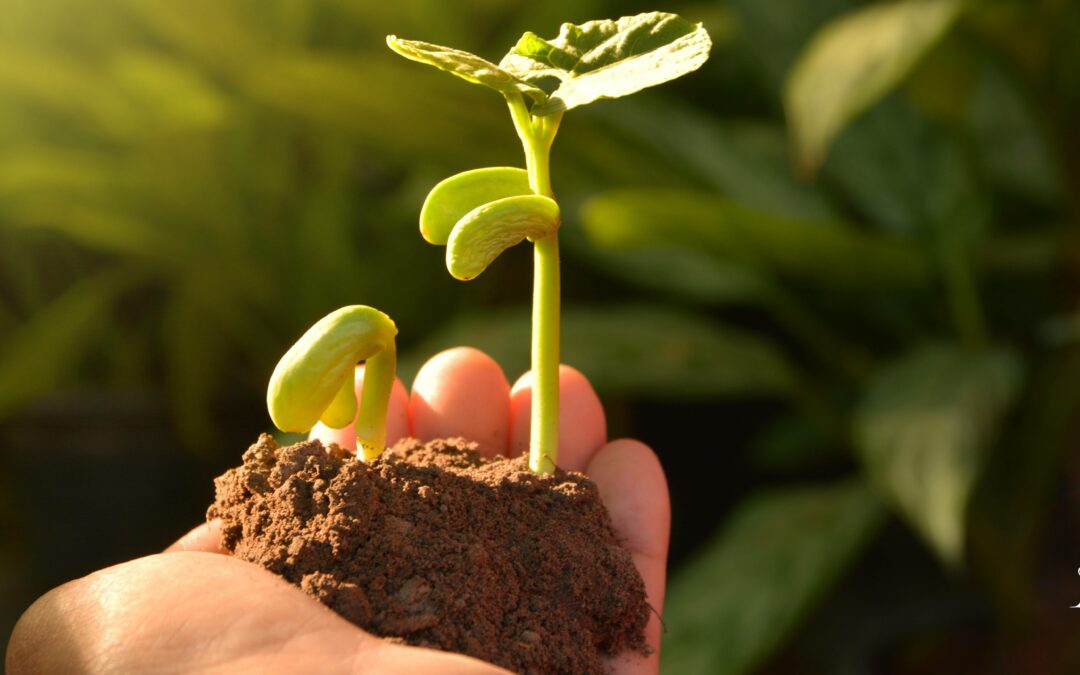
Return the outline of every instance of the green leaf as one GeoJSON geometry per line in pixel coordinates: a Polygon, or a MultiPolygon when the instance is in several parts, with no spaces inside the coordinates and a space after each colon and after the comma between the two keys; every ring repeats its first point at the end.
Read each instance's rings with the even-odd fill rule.
{"type": "Polygon", "coordinates": [[[897,85],[911,70],[931,47],[941,39],[961,13],[963,0],[900,0],[896,2],[875,3],[832,21],[816,34],[793,69],[785,85],[784,102],[800,162],[809,167],[816,167],[822,160],[832,140],[849,121],[897,85]]]}
{"type": "Polygon", "coordinates": [[[51,303],[38,310],[32,318],[6,337],[0,347],[0,416],[6,416],[27,402],[54,389],[88,352],[107,325],[106,320],[116,301],[135,282],[135,276],[126,272],[110,271],[80,281],[51,303]]]}
{"type": "MultiPolygon", "coordinates": [[[[740,265],[723,263],[698,250],[689,248],[663,245],[635,248],[597,248],[582,244],[575,247],[575,256],[587,259],[590,264],[630,284],[682,300],[711,305],[725,305],[757,302],[767,291],[769,284],[757,274],[740,265]]],[[[560,244],[569,243],[560,234],[560,244]]]]}
{"type": "Polygon", "coordinates": [[[425,200],[420,215],[420,231],[425,240],[435,245],[446,245],[454,227],[467,213],[484,204],[507,197],[532,194],[527,170],[509,167],[490,167],[463,172],[443,180],[432,189],[425,200]]]}
{"type": "Polygon", "coordinates": [[[387,45],[398,54],[411,60],[430,65],[473,83],[482,85],[504,94],[526,94],[538,104],[542,104],[548,98],[544,91],[485,59],[465,51],[425,42],[401,39],[391,35],[386,38],[387,45]]]}
{"type": "Polygon", "coordinates": [[[536,83],[551,77],[559,80],[559,84],[546,102],[538,102],[531,112],[536,115],[546,115],[584,105],[602,98],[618,98],[677,78],[698,69],[708,58],[711,45],[710,37],[700,23],[694,23],[670,13],[652,12],[611,20],[590,21],[579,26],[567,22],[562,25],[559,36],[549,42],[528,31],[500,63],[501,67],[524,80],[536,83]]]}
{"type": "MultiPolygon", "coordinates": [[[[773,345],[761,337],[690,314],[643,305],[605,307],[568,307],[562,315],[562,361],[581,370],[603,393],[680,398],[733,395],[775,395],[788,393],[794,385],[796,376],[783,354],[773,345]]],[[[402,359],[401,374],[406,380],[431,353],[466,343],[492,355],[512,378],[530,368],[530,348],[531,320],[527,309],[460,318],[414,349],[409,358],[402,359]]]]}
{"type": "Polygon", "coordinates": [[[884,511],[871,490],[860,481],[849,481],[826,487],[802,487],[758,495],[743,503],[718,535],[691,562],[674,576],[664,608],[664,621],[667,628],[662,655],[662,672],[734,675],[750,672],[764,661],[783,642],[858,556],[882,522],[884,511]]]}
{"type": "Polygon", "coordinates": [[[781,125],[758,122],[732,122],[676,102],[652,97],[644,97],[623,103],[615,109],[601,107],[589,113],[670,162],[681,172],[739,203],[779,215],[816,220],[836,218],[836,211],[827,201],[821,187],[799,180],[791,170],[790,150],[786,131],[781,125]]]}
{"type": "Polygon", "coordinates": [[[463,217],[454,228],[447,243],[446,264],[452,276],[460,280],[471,280],[477,276],[506,249],[519,243],[527,237],[534,241],[550,235],[557,230],[560,224],[560,211],[557,203],[548,197],[530,194],[503,198],[475,208],[463,217]]]}
{"type": "Polygon", "coordinates": [[[871,481],[885,494],[947,564],[959,565],[964,553],[967,505],[999,427],[1021,383],[1021,364],[1014,354],[1002,351],[974,352],[947,345],[921,347],[882,369],[870,383],[856,411],[854,422],[856,447],[871,481]]]}
{"type": "Polygon", "coordinates": [[[677,245],[706,251],[726,263],[739,263],[750,268],[845,289],[867,289],[879,287],[922,285],[928,280],[929,271],[928,260],[915,247],[887,238],[868,235],[839,223],[807,222],[776,216],[742,206],[712,194],[687,190],[637,188],[611,191],[591,200],[582,210],[582,220],[587,234],[597,245],[611,247],[677,245]]]}

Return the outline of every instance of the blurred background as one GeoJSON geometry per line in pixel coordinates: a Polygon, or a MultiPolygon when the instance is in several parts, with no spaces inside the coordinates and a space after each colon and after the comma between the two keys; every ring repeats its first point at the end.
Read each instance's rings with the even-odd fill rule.
{"type": "Polygon", "coordinates": [[[497,61],[525,29],[553,37],[561,24],[659,9],[704,22],[716,45],[701,71],[658,89],[568,113],[553,152],[553,184],[563,206],[564,359],[590,376],[608,407],[612,435],[639,436],[658,450],[669,476],[675,510],[663,666],[670,673],[1079,673],[1080,502],[1080,6],[1068,0],[993,0],[624,2],[473,0],[3,0],[0,11],[0,637],[35,596],[91,570],[160,549],[203,518],[213,482],[270,423],[263,408],[265,382],[281,352],[313,321],[343,304],[374,304],[397,320],[406,383],[428,354],[466,343],[492,352],[513,380],[528,367],[529,247],[509,251],[474,283],[456,283],[443,268],[444,250],[421,241],[416,220],[426,191],[451,173],[483,166],[524,164],[505,106],[496,94],[394,56],[383,44],[386,33],[461,47],[497,61]]]}

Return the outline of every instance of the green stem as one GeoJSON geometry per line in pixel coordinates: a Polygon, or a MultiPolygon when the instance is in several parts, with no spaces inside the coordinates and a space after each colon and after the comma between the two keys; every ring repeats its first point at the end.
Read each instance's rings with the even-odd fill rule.
{"type": "MultiPolygon", "coordinates": [[[[534,242],[534,287],[532,325],[532,358],[533,384],[529,465],[532,471],[543,474],[555,471],[558,451],[560,403],[559,393],[560,333],[560,266],[557,232],[534,242]]],[[[550,149],[561,120],[561,113],[535,118],[529,115],[521,95],[508,95],[507,100],[516,129],[524,147],[530,186],[534,193],[554,199],[550,178],[550,149]]]]}
{"type": "Polygon", "coordinates": [[[974,348],[984,347],[989,340],[978,291],[977,283],[972,269],[970,247],[964,238],[954,235],[943,235],[939,241],[939,256],[944,285],[951,316],[957,333],[965,343],[974,348]]]}
{"type": "Polygon", "coordinates": [[[386,446],[386,424],[388,405],[395,378],[396,366],[396,350],[395,345],[392,341],[379,352],[366,360],[359,412],[354,426],[357,439],[357,452],[365,462],[379,457],[386,446]]]}

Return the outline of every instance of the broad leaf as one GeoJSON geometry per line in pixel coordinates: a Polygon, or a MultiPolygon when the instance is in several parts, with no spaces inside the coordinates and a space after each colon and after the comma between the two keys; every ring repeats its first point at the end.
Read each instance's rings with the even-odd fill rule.
{"type": "Polygon", "coordinates": [[[667,629],[662,652],[662,671],[674,673],[709,673],[713,675],[736,675],[751,671],[776,649],[852,563],[876,531],[885,511],[864,483],[851,481],[826,487],[801,487],[756,496],[741,505],[721,532],[694,559],[673,578],[663,614],[667,629]]]}
{"type": "MultiPolygon", "coordinates": [[[[562,318],[562,361],[581,370],[603,393],[641,395],[651,398],[738,395],[780,395],[790,392],[796,376],[781,352],[772,344],[758,336],[686,313],[641,305],[608,307],[571,307],[564,310],[562,318]]],[[[512,379],[529,368],[531,320],[527,309],[462,318],[428,339],[401,361],[401,376],[406,380],[425,359],[441,349],[467,344],[492,354],[512,379]]]]}
{"type": "Polygon", "coordinates": [[[846,289],[864,289],[882,286],[921,285],[928,279],[928,262],[916,248],[884,237],[874,237],[839,223],[806,222],[776,216],[742,206],[710,193],[683,190],[638,188],[612,191],[590,201],[583,210],[582,219],[586,232],[596,244],[614,247],[679,245],[706,251],[726,263],[738,263],[754,269],[846,289]]]}
{"type": "Polygon", "coordinates": [[[830,143],[850,120],[898,84],[910,71],[924,54],[943,36],[960,14],[963,4],[962,0],[900,0],[896,2],[874,3],[831,22],[816,34],[789,76],[784,93],[785,106],[800,162],[809,167],[816,167],[824,156],[830,143]]]}
{"type": "Polygon", "coordinates": [[[477,276],[504,251],[525,239],[536,240],[548,236],[557,230],[560,224],[560,211],[557,203],[548,197],[531,194],[504,198],[475,208],[463,217],[454,228],[447,243],[446,264],[451,275],[460,280],[471,280],[477,276]]]}
{"type": "Polygon", "coordinates": [[[525,169],[506,167],[490,167],[463,172],[443,180],[432,189],[425,200],[420,215],[420,231],[425,240],[435,245],[444,245],[448,242],[451,232],[460,219],[475,208],[490,202],[512,196],[531,194],[528,173],[525,169]]]}
{"type": "Polygon", "coordinates": [[[406,58],[433,66],[473,83],[482,85],[504,94],[526,94],[538,104],[542,104],[547,97],[544,91],[485,59],[465,51],[425,42],[401,39],[391,35],[386,38],[387,45],[394,51],[406,58]]]}
{"type": "Polygon", "coordinates": [[[42,308],[28,321],[6,336],[0,347],[0,416],[6,416],[22,405],[53,389],[92,348],[95,340],[107,326],[108,316],[118,298],[135,283],[137,277],[126,272],[106,272],[79,282],[54,301],[42,308]]]}
{"type": "Polygon", "coordinates": [[[702,26],[668,13],[653,12],[611,20],[592,21],[579,25],[564,23],[557,38],[545,40],[530,32],[526,33],[500,63],[502,68],[529,82],[538,83],[548,78],[556,78],[560,83],[546,102],[540,102],[531,110],[534,115],[544,115],[584,105],[602,98],[618,98],[679,77],[697,69],[708,59],[711,42],[708,33],[702,26]]]}
{"type": "Polygon", "coordinates": [[[725,264],[696,249],[673,246],[658,246],[623,248],[599,248],[582,243],[573,246],[573,238],[561,236],[560,244],[574,249],[575,258],[584,258],[591,265],[630,284],[682,300],[711,305],[725,305],[757,302],[768,292],[769,284],[758,274],[738,264],[725,264]]]}
{"type": "Polygon", "coordinates": [[[739,203],[777,215],[816,220],[836,218],[837,212],[827,201],[821,187],[798,180],[791,170],[790,151],[785,129],[778,124],[734,122],[698,111],[689,106],[660,98],[642,98],[624,102],[616,109],[598,108],[590,113],[672,164],[689,178],[697,180],[739,203]]]}
{"type": "Polygon", "coordinates": [[[872,482],[889,498],[946,563],[959,565],[964,553],[966,515],[968,503],[1000,424],[1020,385],[1021,367],[1016,357],[1008,352],[969,352],[953,346],[930,346],[918,349],[886,367],[875,376],[858,407],[854,421],[857,450],[872,482]]]}

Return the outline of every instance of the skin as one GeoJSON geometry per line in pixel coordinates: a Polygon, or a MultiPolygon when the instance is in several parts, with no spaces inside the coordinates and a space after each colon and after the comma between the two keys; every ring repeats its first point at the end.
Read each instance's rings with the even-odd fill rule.
{"type": "MultiPolygon", "coordinates": [[[[195,528],[165,551],[101,570],[50,591],[31,606],[16,625],[6,656],[6,671],[12,675],[35,673],[345,673],[429,673],[441,675],[503,673],[507,671],[463,656],[388,643],[353,626],[279,578],[254,565],[221,554],[219,533],[213,523],[195,528]]],[[[608,442],[603,409],[590,383],[577,371],[563,365],[560,371],[561,408],[560,467],[587,472],[596,482],[619,535],[623,539],[643,577],[652,607],[663,606],[670,512],[666,481],[656,455],[644,444],[627,438],[608,442]]],[[[420,370],[410,396],[400,382],[395,384],[388,413],[388,437],[392,442],[409,434],[424,439],[457,435],[478,439],[485,454],[520,452],[528,446],[532,376],[527,374],[511,387],[497,364],[487,355],[466,347],[438,353],[420,370]]],[[[648,657],[625,653],[609,662],[615,675],[645,675],[659,672],[659,652],[648,657]]],[[[311,436],[352,448],[355,443],[350,429],[334,430],[316,426],[311,436]]],[[[647,644],[659,648],[660,622],[655,614],[647,627],[647,644]]],[[[364,370],[357,368],[356,387],[360,389],[364,370]]]]}

